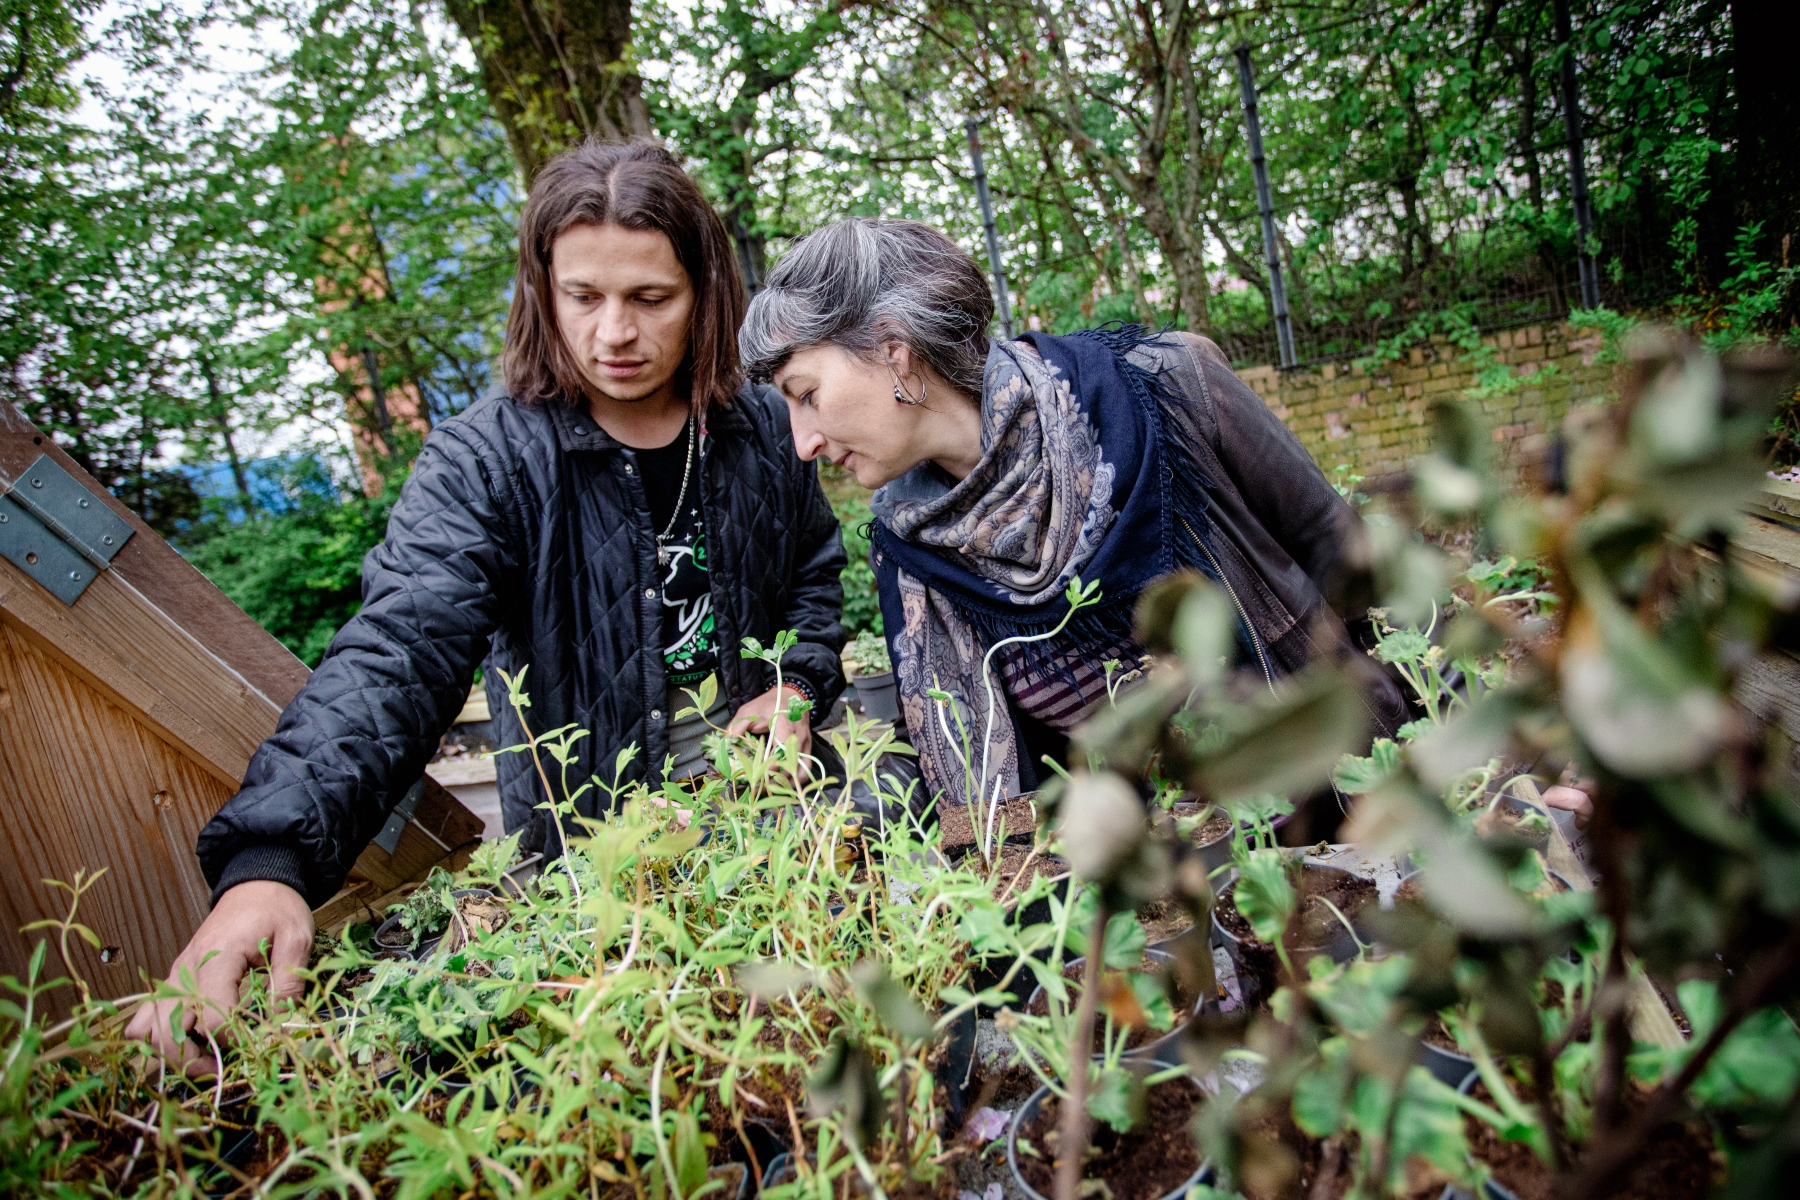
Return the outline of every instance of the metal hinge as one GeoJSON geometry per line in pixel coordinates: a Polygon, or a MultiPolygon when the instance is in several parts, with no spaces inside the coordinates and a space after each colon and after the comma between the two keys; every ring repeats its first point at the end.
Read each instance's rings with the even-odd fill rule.
{"type": "Polygon", "coordinates": [[[18,478],[11,489],[0,497],[0,554],[68,605],[72,605],[133,535],[132,526],[46,454],[41,456],[18,478]]]}
{"type": "Polygon", "coordinates": [[[382,829],[373,840],[374,844],[391,855],[396,849],[404,829],[411,820],[426,786],[422,778],[408,790],[390,813],[382,829]]]}

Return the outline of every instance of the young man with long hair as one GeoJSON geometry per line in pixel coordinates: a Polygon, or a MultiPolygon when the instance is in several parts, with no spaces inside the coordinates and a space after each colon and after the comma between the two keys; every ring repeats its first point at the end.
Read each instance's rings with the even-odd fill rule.
{"type": "MultiPolygon", "coordinates": [[[[587,144],[549,163],[533,182],[520,229],[519,267],[505,345],[505,386],[431,432],[364,572],[364,603],[251,761],[242,789],[199,834],[198,851],[215,907],[170,971],[193,970],[205,1005],[197,1012],[172,1000],[142,1007],[130,1028],[176,1058],[195,1056],[190,1029],[211,1029],[235,1003],[244,972],[266,961],[277,993],[298,991],[314,933],[311,910],[339,889],[352,863],[422,772],[482,663],[499,745],[524,740],[499,675],[525,672],[533,729],[583,728],[567,778],[611,777],[618,750],[639,747],[625,780],[698,774],[705,719],[673,719],[688,703],[681,691],[716,673],[721,683],[710,721],[810,746],[809,720],[787,721],[788,700],[796,693],[827,713],[840,692],[842,538],[812,466],[795,457],[785,401],[771,388],[743,385],[736,340],[746,298],[731,244],[717,215],[667,152],[649,143],[587,144]],[[785,628],[801,639],[785,656],[779,693],[770,666],[738,655],[742,638],[771,642],[785,628]]],[[[560,844],[528,760],[512,754],[497,759],[505,826],[527,847],[554,853],[560,844]]],[[[578,807],[591,816],[605,794],[590,787],[578,807]]]]}

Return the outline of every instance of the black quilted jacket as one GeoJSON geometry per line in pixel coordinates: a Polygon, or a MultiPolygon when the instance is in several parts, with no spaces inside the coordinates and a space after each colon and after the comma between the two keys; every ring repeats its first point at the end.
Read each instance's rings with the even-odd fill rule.
{"type": "MultiPolygon", "coordinates": [[[[527,407],[496,393],[439,426],[429,436],[389,521],[386,539],[364,559],[362,610],[337,634],[323,661],[252,759],[242,788],[198,835],[198,857],[215,896],[245,879],[274,879],[293,884],[317,907],[341,886],[351,864],[422,770],[465,699],[477,664],[487,660],[486,688],[501,746],[523,740],[498,672],[526,672],[527,718],[537,734],[571,725],[586,730],[566,776],[575,787],[597,774],[610,782],[616,752],[632,743],[641,748],[624,778],[659,770],[669,744],[655,547],[634,455],[575,410],[527,407]]],[[[780,629],[795,629],[801,641],[783,658],[783,672],[809,684],[820,712],[828,711],[843,688],[840,572],[846,561],[838,526],[811,466],[795,457],[785,403],[773,389],[745,387],[731,406],[712,410],[700,473],[724,694],[733,708],[772,686],[772,668],[735,653],[745,635],[769,644],[780,629]]],[[[553,850],[528,756],[510,754],[496,760],[506,826],[553,850]]],[[[590,816],[605,794],[590,786],[578,806],[590,816]]]]}

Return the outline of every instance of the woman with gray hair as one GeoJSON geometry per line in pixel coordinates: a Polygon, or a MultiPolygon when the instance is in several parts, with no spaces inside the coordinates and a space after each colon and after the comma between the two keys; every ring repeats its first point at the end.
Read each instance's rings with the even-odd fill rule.
{"type": "MultiPolygon", "coordinates": [[[[1119,328],[990,341],[993,300],[979,266],[940,231],[915,222],[850,219],[814,231],[784,256],[751,304],[739,341],[749,376],[775,383],[787,399],[796,449],[803,459],[828,458],[875,491],[872,556],[908,734],[932,792],[965,803],[972,779],[964,764],[958,720],[989,769],[981,776],[1008,795],[1036,787],[1041,754],[1062,758],[1068,734],[1105,695],[1108,660],[1129,671],[1145,659],[1131,629],[1135,598],[1153,581],[1178,569],[1196,569],[1224,586],[1238,610],[1240,659],[1268,682],[1351,644],[1345,623],[1325,602],[1354,515],[1290,431],[1233,373],[1214,343],[1200,336],[1119,328]],[[1052,640],[1005,646],[993,660],[1008,718],[985,722],[984,653],[1003,639],[1053,630],[1066,616],[1065,588],[1074,577],[1099,584],[1102,598],[1052,640]],[[934,713],[928,692],[942,689],[957,714],[934,713]]],[[[1392,681],[1372,678],[1369,699],[1372,731],[1391,734],[1406,714],[1392,681]]]]}

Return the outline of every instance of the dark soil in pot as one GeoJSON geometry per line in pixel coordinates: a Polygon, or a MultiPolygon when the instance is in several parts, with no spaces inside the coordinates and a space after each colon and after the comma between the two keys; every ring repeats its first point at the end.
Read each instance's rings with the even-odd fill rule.
{"type": "MultiPolygon", "coordinates": [[[[1157,1200],[1190,1184],[1203,1163],[1188,1126],[1204,1095],[1190,1079],[1176,1078],[1151,1088],[1146,1098],[1146,1117],[1133,1132],[1121,1135],[1103,1122],[1093,1122],[1083,1179],[1104,1182],[1111,1200],[1157,1200]]],[[[1016,1170],[1022,1181],[1041,1197],[1055,1196],[1054,1144],[1060,1132],[1061,1102],[1046,1090],[1021,1110],[1017,1131],[1016,1170]]]]}
{"type": "MultiPolygon", "coordinates": [[[[1063,877],[1054,886],[1052,894],[1065,900],[1068,894],[1068,864],[1056,856],[1040,853],[1033,857],[1029,846],[1007,845],[1002,847],[994,877],[994,895],[1009,912],[1009,919],[1020,929],[1049,922],[1051,918],[1050,897],[1043,896],[1022,907],[1018,906],[1017,899],[1037,877],[1063,877]]],[[[1014,960],[1009,956],[972,960],[969,988],[978,992],[997,984],[1014,960]]],[[[981,1013],[989,1015],[994,1011],[982,1006],[981,1013]]],[[[1022,987],[1016,994],[1022,997],[1028,993],[1022,987]]],[[[979,864],[967,864],[972,868],[979,864]]]]}
{"type": "MultiPolygon", "coordinates": [[[[1164,1041],[1177,1035],[1199,1010],[1201,1001],[1181,987],[1178,979],[1175,984],[1177,999],[1173,1005],[1174,1021],[1168,1030],[1158,1030],[1148,1025],[1132,1027],[1126,1041],[1126,1053],[1141,1053],[1164,1041]]],[[[1084,957],[1069,961],[1062,974],[1069,983],[1071,1009],[1078,1003],[1086,967],[1084,957]]],[[[1169,970],[1174,957],[1165,951],[1147,951],[1137,969],[1145,974],[1169,970]]],[[[1049,1015],[1050,1000],[1040,987],[1029,999],[1026,1011],[1039,1016],[1049,1015]]],[[[1107,967],[1102,973],[1103,997],[1108,981],[1120,979],[1123,973],[1107,967]]]]}
{"type": "MultiPolygon", "coordinates": [[[[1230,836],[1232,829],[1232,820],[1227,813],[1215,807],[1200,826],[1191,833],[1189,841],[1200,850],[1202,860],[1209,872],[1229,862],[1231,850],[1230,836]]],[[[1173,814],[1177,820],[1195,815],[1201,810],[1195,805],[1177,805],[1173,814]]]]}
{"type": "MultiPolygon", "coordinates": [[[[1607,1194],[1615,1200],[1700,1200],[1712,1194],[1723,1165],[1716,1153],[1711,1129],[1704,1121],[1673,1122],[1649,1136],[1634,1159],[1633,1171],[1623,1186],[1607,1194]]],[[[1549,1168],[1523,1143],[1503,1141],[1490,1124],[1465,1116],[1465,1130],[1472,1156],[1489,1167],[1496,1183],[1517,1200],[1558,1200],[1560,1194],[1549,1168]]],[[[1645,1093],[1634,1088],[1625,1102],[1628,1117],[1642,1105],[1645,1093]]],[[[1493,1103],[1484,1085],[1477,1081],[1470,1086],[1470,1094],[1485,1103],[1493,1103]]]]}
{"type": "MultiPolygon", "coordinates": [[[[968,806],[946,802],[939,805],[937,812],[943,853],[953,859],[967,853],[979,844],[980,837],[973,819],[980,819],[984,832],[989,813],[985,806],[977,806],[973,814],[968,806]]],[[[1003,823],[1005,841],[1029,845],[1036,835],[1036,817],[1031,793],[1004,800],[994,818],[994,834],[1000,836],[1003,823]]]]}
{"type": "MultiPolygon", "coordinates": [[[[1300,902],[1282,937],[1295,969],[1316,953],[1329,952],[1339,962],[1355,955],[1356,943],[1332,909],[1332,905],[1354,924],[1364,909],[1379,902],[1377,883],[1338,868],[1309,863],[1303,867],[1300,884],[1300,902]]],[[[1274,946],[1259,940],[1235,905],[1235,880],[1221,891],[1213,911],[1215,929],[1225,935],[1223,941],[1235,968],[1245,1006],[1266,1000],[1278,985],[1280,962],[1274,946]]]]}

